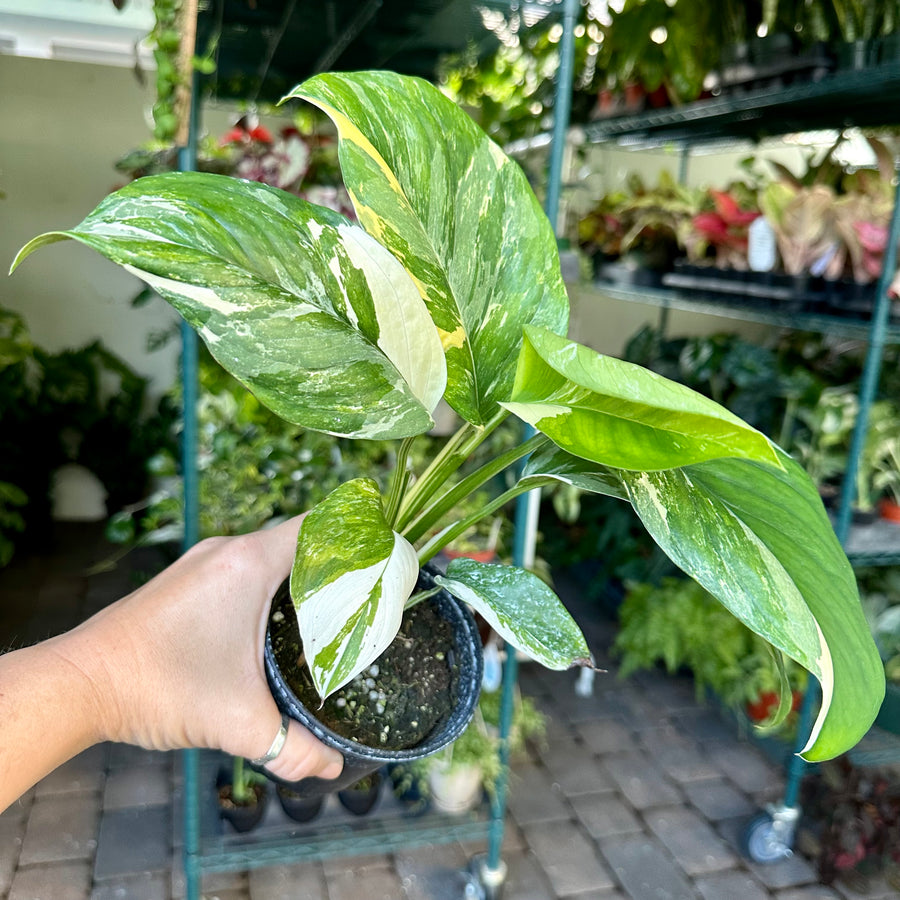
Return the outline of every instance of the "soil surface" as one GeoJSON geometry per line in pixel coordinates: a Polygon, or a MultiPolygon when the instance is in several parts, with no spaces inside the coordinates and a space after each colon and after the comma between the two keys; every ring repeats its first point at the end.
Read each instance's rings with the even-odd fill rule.
{"type": "Polygon", "coordinates": [[[452,657],[453,629],[427,600],[406,611],[399,633],[393,642],[371,666],[343,688],[329,696],[322,707],[303,657],[296,616],[287,591],[282,591],[276,599],[270,622],[275,656],[294,694],[328,728],[346,738],[369,747],[391,750],[407,749],[420,744],[449,713],[453,702],[454,661],[452,657]]]}

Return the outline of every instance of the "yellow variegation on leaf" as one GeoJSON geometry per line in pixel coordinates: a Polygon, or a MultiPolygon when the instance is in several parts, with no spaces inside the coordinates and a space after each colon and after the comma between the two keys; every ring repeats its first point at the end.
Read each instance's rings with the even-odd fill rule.
{"type": "MultiPolygon", "coordinates": [[[[142,179],[109,196],[78,227],[37,237],[20,252],[13,267],[39,246],[68,238],[85,243],[148,282],[196,328],[216,358],[280,416],[307,427],[359,438],[403,438],[384,495],[372,481],[356,480],[339,487],[302,524],[291,584],[307,661],[323,697],[374,661],[395,635],[421,565],[477,521],[528,489],[559,481],[629,501],[668,555],[755,631],[810,670],[822,682],[823,703],[806,755],[815,760],[846,751],[869,727],[881,702],[885,676],[861,611],[852,572],[810,481],[769,439],[711,400],[637,366],[600,355],[564,337],[569,312],[553,231],[521,170],[459,109],[427,82],[386,72],[322,73],[290,92],[322,108],[338,127],[341,168],[362,227],[274,188],[234,179],[185,172],[142,179]],[[442,394],[466,423],[420,472],[409,470],[410,440],[431,428],[433,411],[442,394]],[[461,468],[510,410],[538,432],[462,478],[461,468]],[[453,506],[534,452],[519,483],[466,517],[454,518],[453,506]]],[[[481,612],[508,641],[553,668],[588,662],[585,641],[551,590],[523,571],[459,562],[451,566],[441,584],[481,612]]]]}

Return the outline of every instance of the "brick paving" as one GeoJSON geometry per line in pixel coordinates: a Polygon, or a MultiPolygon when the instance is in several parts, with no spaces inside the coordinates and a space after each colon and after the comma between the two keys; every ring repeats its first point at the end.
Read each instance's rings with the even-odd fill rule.
{"type": "MultiPolygon", "coordinates": [[[[505,900],[851,900],[860,896],[848,887],[818,885],[814,866],[801,855],[769,866],[748,863],[737,849],[744,824],[767,802],[782,796],[785,771],[735,731],[712,706],[698,704],[689,682],[647,672],[623,682],[611,674],[597,676],[591,697],[574,693],[574,676],[523,665],[520,685],[551,718],[548,740],[513,765],[503,856],[509,868],[505,900]]],[[[90,750],[61,767],[0,816],[0,900],[180,900],[186,893],[180,858],[180,754],[153,753],[120,745],[104,745],[90,750]]],[[[225,900],[356,900],[454,900],[464,896],[466,866],[484,842],[412,847],[377,854],[203,875],[203,896],[225,900]]],[[[61,528],[62,537],[51,558],[26,557],[0,573],[0,647],[21,645],[72,625],[134,587],[127,567],[86,577],[84,564],[101,557],[105,549],[96,527],[61,528]]],[[[596,655],[604,664],[613,626],[575,608],[596,655]]],[[[886,900],[897,892],[876,881],[865,896],[886,900]]]]}

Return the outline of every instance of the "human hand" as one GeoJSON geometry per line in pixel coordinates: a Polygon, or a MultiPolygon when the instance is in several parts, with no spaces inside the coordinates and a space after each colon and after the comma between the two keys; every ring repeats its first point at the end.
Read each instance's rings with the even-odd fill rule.
{"type": "MultiPolygon", "coordinates": [[[[265,755],[281,725],[281,715],[267,687],[263,662],[263,647],[271,597],[290,572],[300,523],[300,516],[270,529],[243,536],[203,540],[152,580],[63,637],[58,650],[87,673],[95,694],[103,739],[133,743],[153,750],[208,746],[251,759],[265,755]]],[[[291,782],[307,776],[336,777],[342,769],[340,753],[323,745],[299,723],[291,721],[283,751],[265,767],[274,775],[291,782]]]]}

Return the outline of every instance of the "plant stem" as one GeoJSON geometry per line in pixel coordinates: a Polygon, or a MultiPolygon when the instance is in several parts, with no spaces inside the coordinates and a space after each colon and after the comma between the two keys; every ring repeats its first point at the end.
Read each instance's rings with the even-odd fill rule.
{"type": "Polygon", "coordinates": [[[419,603],[439,593],[441,589],[440,587],[435,587],[430,589],[417,592],[411,595],[404,605],[404,611],[407,611],[419,603]]]}
{"type": "Polygon", "coordinates": [[[448,441],[412,486],[401,502],[395,525],[397,529],[402,531],[431,498],[439,486],[443,484],[465,461],[469,456],[509,414],[505,409],[500,408],[493,418],[480,428],[465,422],[460,428],[448,441]]]}
{"type": "Polygon", "coordinates": [[[461,500],[468,496],[480,486],[518,460],[531,453],[550,440],[544,434],[535,434],[525,442],[507,451],[479,468],[463,479],[449,491],[422,511],[417,518],[404,529],[403,534],[412,544],[418,540],[461,500]]]}
{"type": "Polygon", "coordinates": [[[385,511],[385,516],[388,523],[393,527],[399,510],[401,500],[409,480],[408,460],[414,437],[408,437],[402,441],[397,451],[396,462],[385,511]]]}
{"type": "Polygon", "coordinates": [[[524,484],[520,483],[500,495],[480,510],[449,526],[430,539],[418,552],[418,558],[420,567],[431,560],[440,550],[462,534],[482,518],[491,514],[511,500],[523,493],[553,483],[554,479],[549,476],[537,476],[524,484]]]}
{"type": "Polygon", "coordinates": [[[233,758],[233,764],[231,794],[233,802],[237,805],[246,805],[248,801],[250,792],[244,776],[244,758],[237,756],[233,758]]]}

